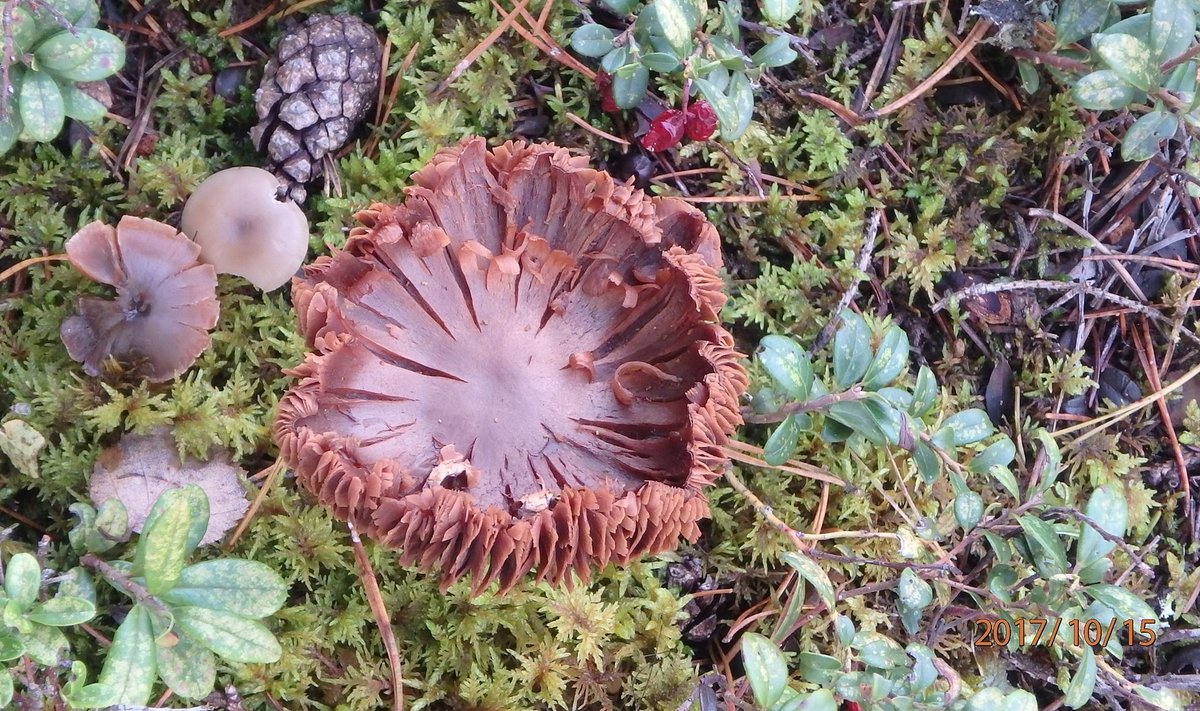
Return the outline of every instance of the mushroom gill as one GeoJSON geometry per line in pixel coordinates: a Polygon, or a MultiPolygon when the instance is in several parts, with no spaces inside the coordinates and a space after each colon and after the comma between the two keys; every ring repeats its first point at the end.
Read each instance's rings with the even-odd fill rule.
{"type": "Polygon", "coordinates": [[[741,420],[737,406],[747,382],[731,337],[718,322],[721,294],[719,238],[700,212],[676,199],[649,197],[553,146],[507,143],[489,152],[481,138],[441,151],[418,173],[402,205],[377,204],[359,214],[344,251],[314,261],[292,285],[300,326],[312,351],[291,374],[298,380],[281,402],[274,433],[285,457],[320,501],[399,551],[402,563],[440,569],[443,587],[468,574],[477,592],[496,579],[505,590],[532,569],[540,579],[562,582],[573,572],[586,581],[593,567],[672,549],[680,536],[695,542],[709,510],[703,490],[727,463],[720,446],[741,420]]]}
{"type": "Polygon", "coordinates": [[[210,343],[208,331],[216,325],[220,308],[216,299],[216,274],[212,266],[196,262],[201,248],[169,225],[147,219],[124,216],[115,228],[97,221],[86,225],[66,242],[66,252],[71,265],[90,279],[116,287],[116,299],[81,296],[78,301],[78,312],[62,322],[59,333],[71,357],[82,364],[89,375],[100,375],[103,363],[111,357],[153,381],[170,380],[188,368],[210,343]]]}

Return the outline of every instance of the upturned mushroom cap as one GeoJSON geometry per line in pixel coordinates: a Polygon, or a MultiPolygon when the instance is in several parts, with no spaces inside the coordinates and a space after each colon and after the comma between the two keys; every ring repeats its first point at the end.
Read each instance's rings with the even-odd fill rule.
{"type": "Polygon", "coordinates": [[[302,209],[292,200],[280,197],[280,182],[268,171],[254,167],[236,167],[214,173],[195,190],[186,202],[181,218],[181,230],[201,246],[200,260],[214,266],[218,272],[242,276],[261,290],[271,291],[287,283],[305,261],[309,240],[308,221],[302,209]]]}
{"type": "Polygon", "coordinates": [[[561,583],[573,573],[586,580],[592,567],[675,548],[680,536],[694,542],[709,511],[703,490],[728,464],[720,445],[741,421],[737,401],[748,384],[730,335],[717,321],[722,303],[719,239],[701,213],[677,199],[651,198],[555,147],[508,143],[489,152],[480,138],[440,152],[417,174],[401,206],[377,204],[359,214],[344,251],[316,260],[292,288],[301,328],[313,352],[291,374],[299,380],[281,402],[275,436],[300,481],[336,512],[400,551],[401,562],[440,569],[443,586],[469,574],[477,591],[496,579],[505,590],[532,569],[543,579],[561,583]]]}
{"type": "Polygon", "coordinates": [[[84,227],[65,244],[70,264],[89,278],[116,287],[117,296],[113,301],[84,295],[78,302],[78,313],[65,320],[59,330],[71,358],[84,364],[85,373],[99,376],[103,362],[110,357],[133,368],[152,381],[169,380],[188,368],[210,343],[209,330],[215,326],[220,310],[215,296],[216,274],[212,266],[196,262],[200,248],[171,226],[148,219],[125,216],[115,228],[96,221],[84,227]]]}

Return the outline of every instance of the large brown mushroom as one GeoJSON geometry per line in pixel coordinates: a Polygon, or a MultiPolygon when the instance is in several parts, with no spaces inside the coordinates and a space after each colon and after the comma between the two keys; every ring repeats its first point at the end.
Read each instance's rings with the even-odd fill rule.
{"type": "Polygon", "coordinates": [[[170,380],[188,368],[210,343],[208,331],[216,325],[220,308],[215,296],[216,274],[213,267],[196,261],[201,248],[171,226],[148,219],[124,216],[115,228],[97,221],[86,225],[65,244],[69,263],[90,279],[116,287],[116,298],[111,300],[83,295],[78,302],[78,312],[61,323],[60,334],[71,358],[84,364],[84,371],[91,375],[100,375],[103,363],[110,358],[153,381],[170,380]]]}
{"type": "Polygon", "coordinates": [[[468,574],[477,592],[495,579],[506,590],[532,569],[542,579],[562,583],[572,572],[587,580],[591,567],[675,548],[680,536],[694,542],[709,510],[703,490],[727,464],[720,445],[741,421],[737,402],[747,383],[730,335],[717,321],[722,302],[719,237],[701,213],[678,199],[649,197],[557,147],[507,143],[489,152],[480,138],[440,152],[417,174],[401,205],[377,204],[359,214],[344,251],[316,260],[292,286],[301,328],[313,352],[291,374],[299,380],[281,402],[274,433],[285,457],[320,501],[399,551],[402,563],[440,569],[443,587],[468,574]]]}

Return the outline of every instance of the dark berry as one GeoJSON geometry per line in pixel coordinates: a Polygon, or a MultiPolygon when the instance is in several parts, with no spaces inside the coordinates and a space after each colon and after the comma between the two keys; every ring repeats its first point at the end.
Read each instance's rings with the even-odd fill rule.
{"type": "Polygon", "coordinates": [[[601,98],[601,107],[603,111],[611,113],[621,110],[616,103],[612,91],[612,77],[608,73],[601,71],[596,74],[595,81],[596,86],[601,98]]]}
{"type": "Polygon", "coordinates": [[[650,124],[649,129],[641,139],[641,144],[647,151],[656,152],[666,150],[673,147],[679,143],[684,135],[686,120],[684,113],[677,109],[667,109],[658,115],[650,124]]]}
{"type": "Polygon", "coordinates": [[[712,137],[716,130],[718,122],[715,112],[707,101],[697,100],[690,104],[687,109],[686,122],[686,135],[690,140],[701,141],[707,140],[712,137]]]}

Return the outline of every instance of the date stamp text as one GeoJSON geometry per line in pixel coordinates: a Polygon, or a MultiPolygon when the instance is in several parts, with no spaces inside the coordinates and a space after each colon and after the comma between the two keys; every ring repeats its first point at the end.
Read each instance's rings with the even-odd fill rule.
{"type": "Polygon", "coordinates": [[[1104,647],[1114,641],[1123,646],[1149,647],[1154,645],[1157,639],[1155,628],[1158,622],[1152,619],[1128,620],[1118,620],[1114,617],[1107,621],[1091,618],[1072,619],[1016,618],[1011,621],[1003,618],[974,620],[974,645],[979,646],[1006,646],[1012,641],[1037,645],[1052,645],[1057,639],[1077,646],[1104,647]]]}

